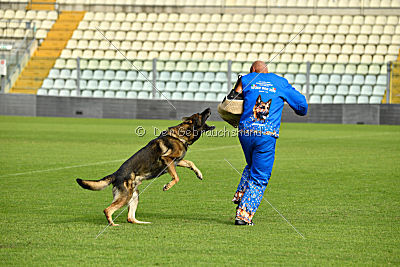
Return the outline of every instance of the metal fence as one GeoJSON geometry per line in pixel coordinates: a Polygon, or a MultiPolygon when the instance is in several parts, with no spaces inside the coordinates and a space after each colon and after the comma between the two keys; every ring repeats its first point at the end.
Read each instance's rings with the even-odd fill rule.
{"type": "Polygon", "coordinates": [[[0,59],[6,60],[7,66],[7,75],[4,77],[2,77],[1,86],[1,91],[5,92],[7,88],[11,86],[27,63],[35,45],[35,33],[36,29],[35,27],[35,23],[29,21],[15,20],[0,20],[0,27],[4,27],[3,34],[0,38],[0,59]],[[8,34],[7,28],[9,30],[12,23],[16,24],[25,25],[25,28],[18,28],[21,30],[21,34],[18,39],[14,34],[8,34]]]}

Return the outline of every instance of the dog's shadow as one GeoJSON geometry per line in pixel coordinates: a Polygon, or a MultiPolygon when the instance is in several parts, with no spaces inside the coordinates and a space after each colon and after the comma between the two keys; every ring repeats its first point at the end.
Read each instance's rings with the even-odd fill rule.
{"type": "MultiPolygon", "coordinates": [[[[213,217],[209,216],[204,216],[204,214],[189,215],[185,214],[167,214],[159,213],[141,212],[135,217],[139,220],[153,222],[149,225],[162,223],[162,221],[179,221],[179,224],[194,224],[200,222],[210,224],[233,225],[234,217],[225,216],[218,218],[213,217]]],[[[106,219],[103,214],[99,214],[99,216],[90,215],[82,216],[77,216],[73,218],[69,219],[56,220],[52,223],[65,223],[69,224],[71,223],[82,222],[91,224],[96,225],[106,225],[107,223],[106,219]]],[[[115,223],[124,224],[129,224],[126,220],[126,213],[122,213],[117,219],[114,218],[115,223]]]]}

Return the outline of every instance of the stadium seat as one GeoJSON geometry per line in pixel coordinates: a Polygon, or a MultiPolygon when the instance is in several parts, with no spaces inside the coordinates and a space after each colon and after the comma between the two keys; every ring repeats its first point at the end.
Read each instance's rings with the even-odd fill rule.
{"type": "Polygon", "coordinates": [[[47,90],[42,88],[40,88],[39,90],[38,88],[37,95],[47,95],[47,90]]]}
{"type": "Polygon", "coordinates": [[[287,72],[284,76],[284,79],[285,77],[288,81],[288,82],[292,84],[294,82],[295,78],[294,74],[288,73],[287,72]]]}
{"type": "Polygon", "coordinates": [[[132,83],[129,81],[122,81],[120,88],[120,89],[124,91],[128,91],[131,90],[132,86],[132,83]]]}
{"type": "Polygon", "coordinates": [[[297,84],[306,84],[306,79],[307,79],[305,74],[296,74],[295,79],[294,83],[295,82],[297,84]]]}
{"type": "Polygon", "coordinates": [[[333,104],[343,104],[345,103],[345,99],[343,95],[335,95],[333,99],[333,104]]]}
{"type": "Polygon", "coordinates": [[[215,80],[215,73],[211,72],[206,72],[204,77],[204,81],[209,82],[214,82],[215,80]]]}
{"type": "Polygon", "coordinates": [[[180,92],[184,92],[187,91],[188,87],[188,83],[186,82],[178,82],[177,84],[176,91],[180,92]]]}
{"type": "Polygon", "coordinates": [[[142,91],[146,91],[151,92],[153,91],[153,83],[149,82],[143,82],[143,86],[142,91]]]}
{"type": "Polygon", "coordinates": [[[166,83],[164,82],[159,81],[157,82],[156,83],[156,90],[159,91],[165,91],[166,83]]]}
{"type": "Polygon", "coordinates": [[[325,86],[323,85],[318,84],[314,86],[313,90],[313,94],[316,95],[323,95],[325,92],[325,86]]]}
{"type": "Polygon", "coordinates": [[[310,104],[320,104],[321,102],[321,96],[319,95],[311,95],[309,101],[310,104]]]}
{"type": "Polygon", "coordinates": [[[190,82],[188,85],[187,91],[188,90],[190,92],[197,92],[199,89],[199,83],[197,82],[190,82]]]}
{"type": "Polygon", "coordinates": [[[115,96],[115,92],[113,91],[105,91],[104,93],[104,97],[107,98],[114,98],[115,96]]]}
{"type": "Polygon", "coordinates": [[[364,76],[362,75],[355,75],[353,80],[353,84],[358,85],[363,85],[364,83],[364,76]]]}
{"type": "Polygon", "coordinates": [[[371,85],[363,85],[361,88],[361,93],[359,94],[363,95],[368,96],[372,95],[372,92],[373,90],[371,85]]]}
{"type": "Polygon", "coordinates": [[[66,89],[72,90],[77,88],[76,79],[69,79],[67,80],[66,81],[64,87],[66,89]]]}
{"type": "Polygon", "coordinates": [[[67,69],[62,69],[59,75],[59,78],[64,79],[69,79],[71,76],[71,70],[67,69]]]}
{"type": "Polygon", "coordinates": [[[54,82],[53,79],[46,78],[43,82],[42,86],[40,87],[43,89],[52,89],[53,87],[54,82]]]}
{"type": "Polygon", "coordinates": [[[381,85],[386,85],[387,81],[386,83],[386,75],[378,75],[377,78],[376,84],[381,85]]]}
{"type": "Polygon", "coordinates": [[[128,91],[130,92],[127,92],[126,98],[137,98],[137,92],[133,91],[128,91]]]}
{"type": "Polygon", "coordinates": [[[59,69],[53,69],[55,68],[51,69],[49,73],[48,78],[55,79],[59,78],[60,73],[59,69]]]}
{"type": "Polygon", "coordinates": [[[89,80],[86,86],[86,89],[93,90],[97,89],[98,87],[98,81],[94,80],[89,80]]]}
{"type": "Polygon", "coordinates": [[[320,74],[318,78],[318,82],[316,83],[321,84],[325,85],[328,84],[330,79],[329,75],[325,74],[320,74]]]}
{"type": "Polygon", "coordinates": [[[373,89],[372,95],[373,94],[375,96],[383,96],[385,94],[386,88],[385,86],[379,85],[375,85],[373,89]]]}
{"type": "Polygon", "coordinates": [[[201,101],[205,100],[205,93],[200,92],[196,92],[198,93],[195,93],[194,100],[201,101]]]}
{"type": "MultiPolygon", "coordinates": [[[[56,89],[63,89],[65,84],[65,83],[64,79],[56,79],[53,84],[53,88],[56,89]]],[[[48,92],[49,94],[50,96],[50,91],[48,92]]]]}
{"type": "Polygon", "coordinates": [[[115,98],[126,98],[126,92],[122,91],[117,91],[115,95],[115,98]]]}
{"type": "Polygon", "coordinates": [[[369,103],[372,104],[381,104],[382,98],[381,96],[371,96],[369,100],[369,103]]]}
{"type": "Polygon", "coordinates": [[[210,84],[209,82],[201,82],[199,86],[199,92],[209,92],[210,90],[211,85],[210,84]]]}
{"type": "Polygon", "coordinates": [[[353,84],[353,77],[354,76],[350,75],[344,74],[346,75],[343,75],[341,80],[341,84],[345,85],[349,85],[353,84]]]}
{"type": "Polygon", "coordinates": [[[92,97],[92,91],[90,90],[84,90],[81,92],[81,96],[84,97],[92,97]]]}
{"type": "Polygon", "coordinates": [[[101,80],[100,82],[99,80],[98,88],[99,90],[103,90],[104,91],[109,89],[109,81],[105,80],[101,80]]]}
{"type": "Polygon", "coordinates": [[[88,77],[84,79],[89,79],[102,80],[104,77],[104,72],[101,70],[95,70],[93,73],[93,74],[92,78],[88,77]]]}
{"type": "Polygon", "coordinates": [[[143,87],[143,83],[140,81],[135,81],[131,83],[133,84],[132,85],[131,90],[136,91],[142,91],[143,87]]]}
{"type": "Polygon", "coordinates": [[[184,92],[183,97],[182,99],[185,100],[193,100],[194,98],[194,94],[191,92],[184,92]]]}
{"type": "Polygon", "coordinates": [[[205,100],[208,101],[217,101],[217,94],[215,93],[208,92],[210,93],[206,93],[206,95],[205,100]]]}
{"type": "Polygon", "coordinates": [[[114,80],[115,76],[115,72],[112,70],[106,70],[104,74],[104,75],[103,79],[106,80],[114,80]]]}
{"type": "Polygon", "coordinates": [[[361,91],[360,86],[358,85],[351,85],[349,89],[349,95],[358,95],[356,96],[360,95],[361,91]]]}
{"type": "Polygon", "coordinates": [[[347,95],[349,96],[346,96],[345,100],[345,104],[356,104],[357,102],[357,97],[352,95],[347,95]]]}
{"type": "Polygon", "coordinates": [[[70,90],[60,90],[59,92],[59,96],[63,96],[67,97],[70,96],[70,90]]]}
{"type": "Polygon", "coordinates": [[[176,83],[174,82],[167,82],[166,85],[165,90],[171,92],[177,91],[176,90],[176,83]]]}
{"type": "Polygon", "coordinates": [[[221,90],[221,83],[217,82],[212,82],[211,85],[210,89],[212,89],[209,91],[216,92],[220,92],[221,90]]]}
{"type": "Polygon", "coordinates": [[[330,95],[323,95],[321,100],[321,104],[332,104],[333,102],[333,97],[330,95]]]}
{"type": "Polygon", "coordinates": [[[202,72],[195,72],[193,75],[193,81],[198,82],[203,82],[204,80],[204,73],[202,72]]]}
{"type": "Polygon", "coordinates": [[[362,95],[358,97],[357,100],[357,104],[369,104],[369,98],[368,96],[364,96],[362,95]]]}
{"type": "Polygon", "coordinates": [[[181,79],[181,72],[179,72],[175,71],[171,73],[171,75],[170,80],[175,82],[179,82],[181,79]]]}
{"type": "Polygon", "coordinates": [[[116,80],[112,80],[114,81],[111,81],[109,86],[109,90],[116,91],[122,90],[121,89],[121,82],[116,80]]]}
{"type": "Polygon", "coordinates": [[[337,89],[337,93],[335,94],[340,95],[348,95],[349,89],[347,85],[339,85],[337,89]]]}
{"type": "Polygon", "coordinates": [[[176,100],[182,100],[182,96],[183,97],[181,92],[173,92],[171,96],[171,99],[176,100]]]}
{"type": "Polygon", "coordinates": [[[185,82],[189,82],[192,81],[193,77],[193,73],[189,71],[186,71],[182,73],[182,75],[181,80],[185,82]]]}
{"type": "Polygon", "coordinates": [[[81,79],[88,80],[89,80],[93,78],[93,74],[92,70],[83,70],[83,71],[81,75],[81,79]]]}
{"type": "Polygon", "coordinates": [[[332,85],[330,84],[326,86],[325,95],[336,95],[336,85],[332,85]]]}
{"type": "Polygon", "coordinates": [[[119,70],[115,73],[115,77],[113,77],[117,80],[118,80],[122,81],[125,80],[126,76],[126,72],[123,70],[119,70]]]}

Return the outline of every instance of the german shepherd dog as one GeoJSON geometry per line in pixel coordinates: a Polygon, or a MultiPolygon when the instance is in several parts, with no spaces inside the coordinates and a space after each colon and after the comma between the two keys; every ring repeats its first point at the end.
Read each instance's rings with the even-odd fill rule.
{"type": "Polygon", "coordinates": [[[193,162],[183,159],[189,146],[199,139],[202,133],[206,131],[213,130],[215,126],[207,126],[206,121],[212,112],[209,107],[201,113],[192,114],[192,116],[183,118],[183,122],[176,126],[170,127],[159,136],[151,141],[122,164],[120,168],[115,172],[99,180],[88,180],[76,179],[77,183],[85,189],[93,190],[97,191],[106,188],[108,185],[113,184],[113,200],[111,205],[103,211],[110,225],[117,226],[112,220],[112,216],[115,211],[128,204],[128,217],[127,221],[131,223],[149,223],[140,221],[135,218],[135,213],[138,205],[139,197],[138,186],[145,180],[155,178],[167,172],[171,175],[172,180],[163,187],[164,192],[168,190],[178,182],[179,178],[176,171],[176,166],[185,167],[191,169],[201,181],[203,179],[203,175],[193,162]]]}
{"type": "Polygon", "coordinates": [[[256,103],[254,107],[253,108],[253,112],[254,118],[256,121],[260,121],[264,123],[267,118],[269,114],[269,111],[272,100],[271,99],[266,102],[263,102],[261,98],[261,95],[259,95],[256,101],[256,103]]]}

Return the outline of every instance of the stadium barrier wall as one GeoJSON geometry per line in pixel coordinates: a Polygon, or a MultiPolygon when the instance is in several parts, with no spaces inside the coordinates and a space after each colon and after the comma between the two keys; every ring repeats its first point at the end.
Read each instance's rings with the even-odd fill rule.
{"type": "MultiPolygon", "coordinates": [[[[149,119],[180,119],[195,112],[199,112],[208,107],[212,108],[211,120],[221,120],[217,112],[217,108],[218,102],[184,101],[180,100],[170,100],[169,104],[167,100],[132,99],[93,98],[44,96],[15,94],[0,94],[0,115],[33,116],[103,118],[149,119]],[[175,110],[170,104],[176,106],[175,110]]],[[[326,123],[349,124],[379,124],[400,125],[400,104],[310,104],[307,116],[303,117],[297,116],[286,104],[283,112],[281,121],[285,122],[326,123]]]]}

